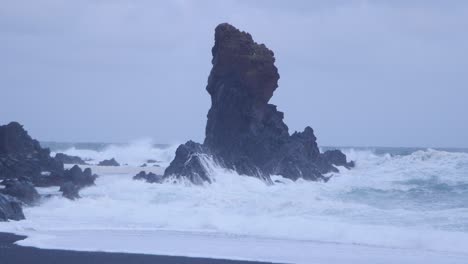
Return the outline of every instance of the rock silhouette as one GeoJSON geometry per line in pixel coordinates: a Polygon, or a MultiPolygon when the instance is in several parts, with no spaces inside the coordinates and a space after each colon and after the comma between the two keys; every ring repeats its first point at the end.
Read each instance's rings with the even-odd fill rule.
{"type": "Polygon", "coordinates": [[[132,178],[135,180],[143,180],[149,183],[162,183],[163,179],[161,175],[157,175],[157,174],[151,172],[147,173],[145,171],[141,171],[132,178]]]}
{"type": "Polygon", "coordinates": [[[58,153],[55,155],[55,159],[60,161],[65,164],[74,164],[83,165],[87,165],[87,164],[81,157],[68,155],[63,153],[58,153]]]}
{"type": "Polygon", "coordinates": [[[0,193],[0,221],[15,220],[20,220],[25,219],[22,209],[20,201],[8,195],[5,195],[0,193]]]}
{"type": "Polygon", "coordinates": [[[120,166],[120,165],[113,157],[112,159],[104,160],[98,163],[98,166],[120,166]]]}
{"type": "Polygon", "coordinates": [[[23,178],[19,179],[14,178],[12,179],[7,179],[3,180],[1,184],[6,188],[0,189],[0,193],[11,196],[16,198],[26,205],[34,205],[40,198],[40,196],[33,184],[26,179],[23,178]]]}
{"type": "Polygon", "coordinates": [[[16,122],[12,122],[6,125],[0,126],[0,179],[15,178],[26,178],[36,185],[43,186],[49,185],[48,180],[53,178],[58,175],[62,175],[64,171],[63,163],[50,157],[50,149],[42,148],[37,140],[32,139],[20,124],[16,122]]]}
{"type": "Polygon", "coordinates": [[[287,125],[283,121],[284,114],[277,110],[276,106],[268,103],[278,86],[279,75],[275,63],[274,53],[264,45],[254,42],[250,34],[239,30],[231,25],[225,23],[217,26],[215,30],[215,43],[212,49],[212,67],[206,89],[211,97],[211,107],[208,113],[204,144],[189,141],[177,149],[175,158],[165,172],[164,177],[186,177],[195,183],[210,182],[211,180],[204,163],[207,159],[212,159],[223,167],[234,170],[241,174],[258,177],[271,183],[270,175],[277,174],[295,180],[299,178],[310,180],[327,180],[326,173],[338,171],[333,165],[352,167],[354,163],[346,161],[346,156],[338,150],[321,154],[318,148],[313,129],[307,126],[303,132],[295,132],[290,136],[287,125]]]}
{"type": "Polygon", "coordinates": [[[22,204],[33,205],[41,198],[35,187],[63,186],[66,183],[75,185],[72,187],[78,190],[82,188],[93,184],[96,177],[89,168],[83,171],[78,167],[67,170],[64,169],[64,165],[62,160],[50,157],[50,150],[46,148],[42,148],[37,140],[32,139],[22,125],[16,122],[12,122],[6,125],[0,126],[0,177],[2,188],[0,188],[0,221],[9,219],[16,220],[24,218],[21,208],[22,204]]]}

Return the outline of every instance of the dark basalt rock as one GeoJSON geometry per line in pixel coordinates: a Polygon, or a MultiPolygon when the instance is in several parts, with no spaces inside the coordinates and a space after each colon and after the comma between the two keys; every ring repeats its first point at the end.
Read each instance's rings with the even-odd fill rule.
{"type": "Polygon", "coordinates": [[[35,184],[49,186],[48,179],[56,180],[54,177],[58,177],[62,175],[64,170],[62,162],[50,157],[50,150],[42,148],[37,140],[32,139],[18,122],[12,122],[7,125],[0,126],[0,177],[4,179],[24,177],[35,184]],[[46,175],[51,177],[42,177],[46,175]]]}
{"type": "Polygon", "coordinates": [[[204,146],[198,143],[189,140],[186,144],[181,145],[177,148],[175,157],[170,166],[166,168],[164,175],[165,178],[169,177],[173,177],[177,178],[184,177],[188,178],[192,183],[200,184],[206,181],[207,182],[211,183],[211,180],[203,162],[203,158],[206,158],[208,151],[204,146]]]}
{"type": "Polygon", "coordinates": [[[246,175],[255,176],[271,183],[270,175],[277,174],[295,180],[299,178],[310,180],[327,180],[326,173],[337,171],[333,165],[353,165],[346,162],[346,157],[339,151],[325,154],[321,154],[318,148],[313,130],[307,126],[303,132],[296,132],[290,135],[287,126],[283,121],[283,113],[277,110],[276,106],[268,103],[277,87],[279,76],[275,63],[274,53],[263,44],[256,44],[249,33],[243,32],[228,24],[219,24],[215,30],[215,44],[212,50],[213,57],[212,61],[213,67],[210,73],[206,89],[211,97],[211,107],[208,113],[208,117],[203,145],[190,141],[177,149],[175,158],[165,172],[164,177],[187,177],[194,183],[207,182],[211,181],[204,165],[204,159],[208,156],[224,167],[246,175]]]}
{"type": "Polygon", "coordinates": [[[0,193],[0,221],[15,220],[20,220],[25,219],[21,206],[21,202],[16,199],[15,198],[8,195],[5,195],[0,193]]]}
{"type": "Polygon", "coordinates": [[[1,183],[6,188],[0,189],[0,193],[11,196],[19,200],[25,204],[30,205],[34,205],[40,198],[39,194],[32,183],[23,178],[17,179],[14,178],[10,179],[4,179],[1,183]]]}
{"type": "Polygon", "coordinates": [[[60,191],[62,191],[63,196],[70,199],[75,199],[80,198],[79,194],[79,190],[85,187],[94,185],[97,175],[93,174],[91,169],[87,168],[83,170],[77,165],[75,165],[70,169],[65,171],[64,178],[64,182],[61,186],[60,191]]]}
{"type": "MultiPolygon", "coordinates": [[[[78,198],[74,191],[93,184],[97,176],[92,174],[89,168],[82,171],[79,167],[75,166],[69,170],[64,170],[63,160],[73,158],[74,162],[78,161],[75,157],[67,156],[62,154],[55,158],[50,157],[50,150],[42,148],[37,140],[32,139],[20,124],[16,122],[12,122],[7,125],[0,126],[0,177],[5,188],[0,190],[0,193],[9,197],[14,197],[16,200],[28,205],[33,205],[40,197],[35,187],[61,186],[65,196],[78,198]],[[74,184],[73,189],[69,185],[74,184]]],[[[15,212],[18,210],[14,202],[11,208],[6,205],[8,210],[15,212]]],[[[84,162],[80,159],[80,163],[84,162]]],[[[22,206],[20,202],[18,206],[22,206]]]]}
{"type": "Polygon", "coordinates": [[[154,173],[151,172],[147,173],[144,171],[142,171],[133,177],[134,180],[144,180],[149,183],[162,183],[163,180],[163,176],[162,175],[158,175],[154,173]]]}
{"type": "Polygon", "coordinates": [[[94,174],[92,174],[92,170],[89,168],[82,170],[78,165],[74,165],[71,169],[65,171],[65,181],[74,183],[76,185],[83,187],[94,185],[95,180],[98,176],[94,174]]]}
{"type": "Polygon", "coordinates": [[[157,163],[158,161],[157,160],[149,159],[145,162],[149,164],[157,163]]]}
{"type": "Polygon", "coordinates": [[[336,150],[330,150],[323,153],[322,156],[323,159],[328,161],[335,165],[339,166],[343,166],[349,169],[350,168],[354,167],[355,165],[354,161],[347,162],[346,155],[341,152],[342,151],[336,150]]]}
{"type": "Polygon", "coordinates": [[[81,198],[79,194],[80,186],[73,184],[75,183],[69,182],[65,182],[60,188],[60,190],[58,190],[62,192],[63,197],[73,200],[81,198]]]}
{"type": "Polygon", "coordinates": [[[120,164],[113,158],[109,160],[104,160],[100,162],[99,162],[98,166],[120,166],[120,164]]]}
{"type": "Polygon", "coordinates": [[[55,159],[65,164],[74,164],[83,165],[87,165],[87,163],[79,157],[77,156],[72,156],[62,153],[58,153],[55,155],[55,159]]]}

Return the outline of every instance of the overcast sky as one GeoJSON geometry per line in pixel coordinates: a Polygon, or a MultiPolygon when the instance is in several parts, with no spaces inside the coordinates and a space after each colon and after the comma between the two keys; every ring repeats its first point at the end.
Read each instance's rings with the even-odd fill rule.
{"type": "Polygon", "coordinates": [[[468,147],[468,1],[217,1],[119,1],[1,0],[0,9],[0,124],[15,120],[22,123],[32,136],[41,140],[121,142],[149,136],[159,143],[181,142],[190,139],[202,142],[210,99],[205,89],[210,68],[215,25],[226,21],[251,34],[257,42],[264,43],[275,52],[281,79],[272,101],[283,112],[290,131],[301,130],[308,125],[314,128],[320,145],[468,147]]]}

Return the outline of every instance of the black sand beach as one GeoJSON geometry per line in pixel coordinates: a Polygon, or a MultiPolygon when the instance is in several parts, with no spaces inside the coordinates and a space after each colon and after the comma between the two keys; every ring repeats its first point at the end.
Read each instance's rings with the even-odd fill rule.
{"type": "Polygon", "coordinates": [[[164,264],[260,264],[266,262],[255,262],[227,260],[183,257],[136,254],[118,253],[92,252],[87,252],[63,250],[55,250],[41,249],[30,247],[21,247],[13,243],[26,237],[7,233],[0,233],[0,264],[77,264],[164,264]]]}

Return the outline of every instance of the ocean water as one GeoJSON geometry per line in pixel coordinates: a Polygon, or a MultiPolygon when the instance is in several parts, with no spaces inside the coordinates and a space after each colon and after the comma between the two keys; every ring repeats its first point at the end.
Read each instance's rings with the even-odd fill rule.
{"type": "MultiPolygon", "coordinates": [[[[153,243],[160,237],[168,237],[167,232],[173,232],[184,241],[192,239],[199,241],[199,236],[237,238],[241,241],[255,245],[257,240],[282,241],[282,247],[299,244],[306,248],[312,247],[308,242],[316,244],[406,250],[459,256],[462,260],[452,263],[468,263],[468,224],[468,151],[461,149],[440,150],[419,148],[340,148],[357,164],[354,169],[339,168],[340,172],[334,174],[329,183],[301,181],[293,182],[278,175],[272,177],[277,183],[270,186],[255,178],[244,176],[222,168],[206,157],[205,164],[214,182],[203,186],[194,186],[187,182],[169,181],[163,184],[151,184],[132,180],[130,170],[144,163],[148,159],[158,160],[162,170],[172,159],[177,146],[154,145],[150,140],[141,140],[127,144],[104,145],[91,149],[74,146],[55,145],[54,150],[89,159],[91,164],[114,156],[121,164],[129,164],[119,168],[119,173],[102,171],[94,186],[81,190],[81,199],[72,202],[57,195],[44,199],[39,206],[24,209],[27,220],[0,224],[0,229],[31,235],[29,245],[59,248],[58,242],[48,244],[44,237],[58,237],[62,234],[74,231],[106,234],[124,232],[135,234],[146,234],[146,243],[153,243]]],[[[254,254],[245,255],[241,252],[210,255],[201,249],[190,255],[229,257],[235,253],[238,258],[257,259],[254,254]]],[[[264,257],[274,255],[269,248],[269,253],[259,256],[259,260],[276,260],[307,263],[311,259],[277,258],[264,257]]],[[[60,239],[62,247],[79,249],[70,234],[66,239],[60,239]]],[[[106,247],[107,240],[96,249],[121,251],[117,245],[106,247]]],[[[171,253],[170,249],[158,250],[144,249],[145,253],[171,253]]],[[[58,190],[48,187],[40,192],[54,194],[58,190]]],[[[352,256],[355,249],[349,249],[348,255],[352,256]]],[[[283,251],[283,256],[294,255],[283,251]]],[[[175,248],[174,254],[182,254],[175,248]]],[[[87,245],[86,250],[95,249],[87,245]]],[[[395,253],[384,253],[395,257],[395,253]]]]}

